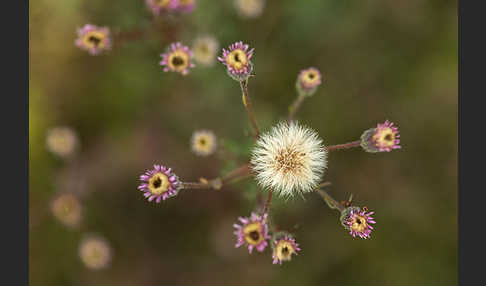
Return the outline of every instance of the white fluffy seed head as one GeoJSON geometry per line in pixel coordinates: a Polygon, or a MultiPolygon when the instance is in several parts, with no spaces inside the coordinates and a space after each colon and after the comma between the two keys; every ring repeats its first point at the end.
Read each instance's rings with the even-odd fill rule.
{"type": "Polygon", "coordinates": [[[271,188],[278,194],[285,197],[290,197],[300,193],[310,192],[314,190],[320,182],[327,164],[327,151],[324,146],[321,139],[315,131],[311,129],[294,122],[289,123],[285,122],[280,122],[277,126],[273,127],[270,131],[260,136],[252,152],[251,162],[253,171],[255,172],[257,182],[264,188],[271,188]]]}

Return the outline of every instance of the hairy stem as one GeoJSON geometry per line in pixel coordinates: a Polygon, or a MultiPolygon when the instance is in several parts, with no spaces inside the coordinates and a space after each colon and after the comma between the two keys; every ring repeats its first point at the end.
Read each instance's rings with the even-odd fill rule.
{"type": "Polygon", "coordinates": [[[245,107],[247,111],[252,125],[255,132],[254,136],[256,141],[260,133],[255,117],[250,100],[248,94],[248,79],[240,81],[240,84],[242,92],[242,98],[243,104],[245,107]]]}
{"type": "Polygon", "coordinates": [[[236,181],[240,179],[246,178],[251,176],[251,171],[249,163],[247,163],[232,171],[222,178],[219,177],[209,180],[201,178],[200,182],[181,182],[182,189],[209,189],[220,190],[224,184],[228,184],[236,181]]]}
{"type": "Polygon", "coordinates": [[[341,212],[345,209],[343,205],[342,205],[334,199],[325,191],[321,189],[316,189],[317,192],[323,199],[331,209],[336,209],[341,212]]]}
{"type": "Polygon", "coordinates": [[[263,210],[263,214],[267,213],[269,209],[271,202],[273,192],[274,191],[270,190],[265,203],[263,210]]]}
{"type": "Polygon", "coordinates": [[[300,107],[302,103],[305,98],[305,96],[303,93],[299,93],[298,97],[297,98],[294,102],[289,108],[289,113],[288,122],[290,122],[294,120],[295,115],[297,111],[300,107]]]}
{"type": "Polygon", "coordinates": [[[361,143],[361,140],[356,140],[358,141],[355,141],[347,143],[335,145],[324,147],[329,151],[344,149],[347,149],[355,147],[359,147],[361,143]]]}

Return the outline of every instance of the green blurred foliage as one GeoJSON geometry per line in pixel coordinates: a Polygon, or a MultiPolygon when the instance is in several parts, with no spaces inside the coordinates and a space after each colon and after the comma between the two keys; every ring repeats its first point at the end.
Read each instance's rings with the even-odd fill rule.
{"type": "Polygon", "coordinates": [[[211,67],[196,66],[186,78],[174,73],[164,73],[159,65],[160,55],[170,43],[163,33],[152,31],[144,38],[117,46],[108,55],[92,56],[74,46],[77,28],[89,23],[108,26],[114,31],[151,27],[152,17],[143,0],[78,0],[74,1],[30,0],[30,281],[32,286],[81,285],[380,285],[457,285],[457,33],[456,2],[448,0],[309,0],[305,1],[267,0],[263,15],[255,19],[244,19],[238,16],[231,1],[198,0],[195,12],[175,18],[172,23],[177,30],[176,39],[190,46],[196,36],[208,33],[217,37],[223,47],[241,39],[255,48],[254,63],[256,76],[250,79],[249,90],[259,124],[264,131],[283,118],[295,97],[295,80],[299,71],[310,66],[319,68],[327,79],[314,96],[306,100],[297,114],[297,119],[318,131],[326,144],[338,144],[358,139],[362,131],[388,119],[399,125],[403,149],[389,153],[369,154],[356,149],[331,153],[325,179],[334,183],[327,190],[340,201],[353,193],[355,202],[376,211],[377,224],[370,240],[352,239],[338,222],[338,212],[329,209],[316,193],[286,201],[275,197],[271,209],[272,220],[281,228],[293,230],[303,250],[301,254],[282,266],[272,265],[270,250],[249,255],[244,248],[234,249],[233,224],[239,216],[247,216],[253,209],[260,190],[252,180],[241,181],[217,191],[194,190],[181,192],[177,197],[157,205],[146,201],[136,189],[139,174],[156,162],[171,166],[186,182],[218,176],[245,162],[252,143],[246,133],[252,129],[242,104],[239,85],[227,76],[221,63],[211,67]],[[78,244],[85,233],[99,233],[109,241],[114,249],[113,263],[108,269],[97,271],[86,269],[78,257],[78,244]],[[62,160],[45,150],[45,136],[48,129],[58,125],[71,126],[79,135],[82,149],[72,160],[62,160]],[[50,214],[49,205],[56,193],[74,191],[83,202],[83,220],[79,229],[66,228],[50,214]],[[211,129],[216,133],[226,152],[206,158],[197,157],[190,151],[189,140],[195,129],[211,129]]]}

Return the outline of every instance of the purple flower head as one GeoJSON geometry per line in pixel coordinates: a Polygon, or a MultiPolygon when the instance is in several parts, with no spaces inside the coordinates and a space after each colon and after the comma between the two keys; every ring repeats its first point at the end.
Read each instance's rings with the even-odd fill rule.
{"type": "Polygon", "coordinates": [[[229,50],[223,49],[223,53],[222,57],[218,57],[218,60],[224,64],[227,68],[228,74],[234,79],[238,81],[245,80],[250,74],[252,72],[253,66],[250,60],[253,55],[254,49],[248,50],[249,46],[240,41],[233,44],[227,49],[229,50]]]}
{"type": "Polygon", "coordinates": [[[393,126],[394,124],[387,120],[382,124],[377,124],[377,127],[369,129],[364,132],[361,137],[361,145],[364,150],[368,152],[389,152],[394,149],[400,149],[400,135],[397,127],[393,126]]]}
{"type": "Polygon", "coordinates": [[[262,252],[268,244],[266,240],[271,238],[268,234],[268,227],[266,222],[267,214],[260,216],[254,213],[252,213],[250,217],[246,218],[240,217],[238,218],[242,225],[236,224],[232,225],[237,229],[234,233],[237,237],[237,242],[235,247],[239,247],[245,244],[248,245],[249,253],[252,253],[253,248],[255,248],[260,252],[262,252]]]}
{"type": "Polygon", "coordinates": [[[348,230],[350,234],[354,237],[358,236],[365,239],[370,238],[370,234],[373,229],[371,225],[376,223],[373,217],[370,216],[374,214],[374,212],[367,212],[368,210],[366,207],[362,208],[352,206],[347,208],[342,211],[340,220],[342,225],[348,230]]]}
{"type": "Polygon", "coordinates": [[[322,80],[320,79],[322,79],[320,71],[317,68],[311,67],[310,68],[302,70],[299,73],[296,85],[298,92],[307,95],[311,96],[310,95],[314,94],[317,89],[317,87],[321,84],[322,80]]]}
{"type": "Polygon", "coordinates": [[[301,250],[293,237],[289,234],[285,232],[281,232],[274,235],[272,246],[273,251],[272,255],[273,261],[273,265],[278,263],[282,264],[283,261],[290,261],[292,254],[298,255],[297,252],[301,250]]]}
{"type": "Polygon", "coordinates": [[[195,65],[191,62],[192,58],[192,51],[186,46],[184,46],[179,42],[175,43],[171,43],[169,47],[167,53],[161,54],[162,60],[160,63],[161,66],[165,66],[164,69],[165,72],[169,71],[178,72],[186,76],[189,72],[189,68],[193,68],[195,65]]]}
{"type": "Polygon", "coordinates": [[[147,5],[151,10],[154,15],[157,16],[164,12],[170,12],[176,9],[177,5],[177,0],[146,0],[147,5]]]}
{"type": "Polygon", "coordinates": [[[177,4],[177,8],[176,6],[177,11],[179,11],[183,13],[189,13],[193,11],[196,5],[196,0],[176,0],[177,4]]]}
{"type": "Polygon", "coordinates": [[[161,201],[171,197],[176,196],[181,187],[181,183],[178,178],[171,170],[171,168],[167,168],[161,165],[154,165],[154,169],[148,170],[140,176],[141,183],[138,188],[148,200],[150,202],[155,199],[157,204],[161,201]]]}
{"type": "Polygon", "coordinates": [[[92,55],[97,55],[103,52],[111,49],[111,44],[110,31],[108,27],[100,27],[90,24],[86,24],[83,28],[79,28],[77,32],[78,37],[75,41],[76,46],[82,49],[88,51],[92,55]]]}

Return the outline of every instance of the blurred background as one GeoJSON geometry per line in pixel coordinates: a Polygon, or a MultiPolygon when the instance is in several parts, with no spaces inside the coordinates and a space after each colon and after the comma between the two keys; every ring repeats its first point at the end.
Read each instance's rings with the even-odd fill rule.
{"type": "Polygon", "coordinates": [[[319,285],[457,285],[457,36],[456,0],[308,0],[304,1],[266,0],[260,12],[246,13],[232,0],[198,0],[194,12],[155,18],[143,0],[30,0],[30,282],[34,286],[77,285],[319,285]],[[299,70],[316,66],[326,79],[314,96],[305,100],[296,116],[299,121],[315,129],[328,145],[357,140],[363,131],[389,119],[400,127],[402,149],[388,153],[369,154],[358,148],[330,153],[325,180],[333,182],[327,191],[338,200],[345,200],[352,192],[355,204],[374,210],[377,223],[370,240],[353,239],[339,223],[339,213],[329,209],[317,193],[287,201],[274,197],[270,215],[280,228],[292,231],[302,249],[300,254],[282,265],[273,265],[270,249],[249,255],[246,247],[234,248],[233,224],[239,216],[248,216],[255,206],[256,194],[261,191],[250,178],[225,187],[220,190],[190,190],[159,204],[149,203],[137,189],[139,176],[156,162],[171,167],[185,181],[197,181],[200,177],[215,178],[246,162],[253,142],[246,134],[252,128],[242,104],[239,84],[227,76],[224,65],[218,63],[208,66],[197,63],[187,76],[164,71],[159,65],[161,54],[174,39],[190,46],[201,35],[213,35],[221,48],[241,40],[255,48],[253,60],[256,76],[249,80],[249,91],[260,128],[266,130],[286,116],[288,107],[296,98],[295,83],[299,70]],[[113,50],[95,57],[75,46],[76,30],[88,23],[109,27],[114,35],[118,32],[144,30],[143,36],[118,43],[115,36],[113,50]],[[213,130],[221,150],[209,157],[199,157],[191,151],[190,140],[193,132],[200,129],[213,130]],[[82,242],[94,236],[100,238],[108,261],[100,269],[93,267],[79,256],[82,242]],[[60,148],[69,149],[56,153],[46,138],[58,127],[63,127],[67,138],[60,148]],[[67,207],[55,201],[64,196],[67,207]]]}

